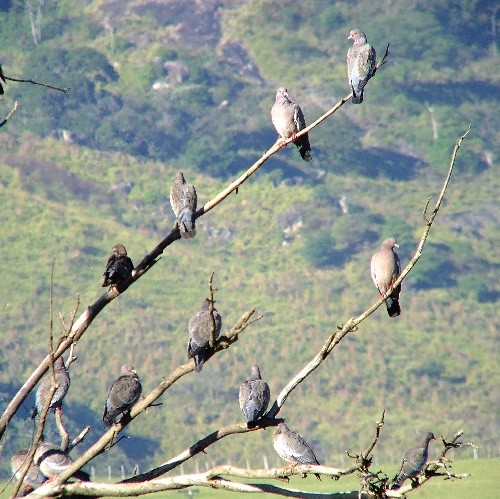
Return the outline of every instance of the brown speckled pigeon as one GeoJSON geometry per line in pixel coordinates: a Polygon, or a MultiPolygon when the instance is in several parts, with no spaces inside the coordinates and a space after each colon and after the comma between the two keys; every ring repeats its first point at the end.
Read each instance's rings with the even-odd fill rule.
{"type": "MultiPolygon", "coordinates": [[[[210,301],[206,298],[202,304],[201,309],[193,315],[189,321],[188,328],[189,337],[188,344],[188,358],[194,358],[195,366],[195,372],[201,372],[207,354],[210,350],[209,341],[212,328],[212,324],[209,307],[210,301]]],[[[219,337],[222,326],[222,320],[220,315],[214,307],[213,313],[215,324],[215,339],[219,337]]]]}
{"type": "Polygon", "coordinates": [[[182,238],[192,238],[196,236],[195,221],[195,217],[197,205],[197,194],[194,186],[186,183],[183,172],[179,171],[176,175],[175,181],[170,191],[170,201],[172,209],[176,217],[176,223],[179,228],[180,232],[182,238]]]}
{"type": "MultiPolygon", "coordinates": [[[[20,495],[24,495],[40,486],[47,479],[41,472],[39,468],[32,462],[23,480],[23,493],[20,495]]],[[[28,449],[20,449],[10,459],[12,473],[16,480],[19,480],[21,468],[28,453],[28,449]]]]}
{"type": "Polygon", "coordinates": [[[134,268],[132,261],[127,255],[127,251],[124,245],[120,244],[115,244],[112,249],[112,253],[107,262],[106,268],[103,274],[104,277],[102,287],[110,286],[114,286],[126,279],[129,278],[134,268]]]}
{"type": "MultiPolygon", "coordinates": [[[[74,461],[67,453],[61,450],[54,444],[47,442],[41,442],[36,451],[34,457],[34,461],[44,475],[48,478],[52,478],[58,475],[72,465],[74,461]]],[[[86,472],[79,470],[71,476],[83,481],[89,481],[89,476],[86,472]]]]}
{"type": "MultiPolygon", "coordinates": [[[[389,238],[384,240],[379,251],[372,256],[371,263],[371,275],[374,283],[381,295],[385,294],[388,290],[392,288],[393,284],[399,276],[401,271],[399,256],[394,251],[393,247],[399,247],[395,238],[389,238]]],[[[386,305],[387,311],[390,317],[395,317],[400,315],[401,311],[399,303],[399,297],[402,285],[398,285],[386,299],[386,305]]]]}
{"type": "MultiPolygon", "coordinates": [[[[305,464],[316,465],[320,464],[310,447],[300,435],[290,430],[285,423],[279,423],[273,437],[273,445],[276,451],[281,458],[295,465],[303,465],[305,464]]],[[[319,474],[315,474],[318,479],[321,479],[319,474]]]]}
{"type": "Polygon", "coordinates": [[[421,446],[409,450],[404,453],[401,466],[393,481],[391,488],[396,489],[401,487],[406,479],[416,479],[422,472],[427,464],[429,444],[431,440],[436,439],[432,432],[428,432],[425,436],[421,446]]]}
{"type": "Polygon", "coordinates": [[[373,75],[375,71],[376,61],[376,54],[375,50],[367,41],[366,35],[360,29],[353,29],[350,33],[348,39],[354,42],[352,47],[348,49],[347,56],[347,64],[349,84],[352,91],[352,103],[359,104],[363,102],[363,96],[364,88],[368,81],[373,75]]]}
{"type": "Polygon", "coordinates": [[[112,384],[104,407],[103,420],[107,429],[115,423],[117,418],[130,410],[133,405],[138,401],[142,391],[141,383],[133,366],[128,364],[121,365],[120,375],[112,384]]]}
{"type": "MultiPolygon", "coordinates": [[[[65,366],[63,357],[61,356],[54,361],[55,382],[58,386],[52,397],[49,408],[61,411],[62,403],[70,385],[70,378],[69,373],[65,366]]],[[[32,418],[36,417],[37,414],[41,413],[48,400],[51,386],[51,374],[49,371],[42,380],[36,393],[35,400],[36,406],[33,410],[32,414],[32,418]]]]}
{"type": "Polygon", "coordinates": [[[295,139],[295,135],[306,127],[304,115],[300,107],[289,99],[287,89],[283,87],[278,87],[276,94],[276,99],[271,111],[272,122],[281,138],[285,140],[292,137],[295,144],[298,149],[301,156],[304,161],[311,161],[312,159],[310,142],[307,133],[295,139]]]}
{"type": "Polygon", "coordinates": [[[240,408],[248,424],[259,419],[265,412],[268,406],[270,398],[270,390],[268,384],[261,378],[260,371],[257,365],[251,366],[251,373],[248,379],[241,384],[239,392],[239,400],[240,408]]]}

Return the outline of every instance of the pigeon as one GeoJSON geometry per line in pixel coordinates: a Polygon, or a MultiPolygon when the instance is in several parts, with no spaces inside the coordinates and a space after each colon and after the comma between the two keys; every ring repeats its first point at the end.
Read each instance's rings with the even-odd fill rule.
{"type": "MultiPolygon", "coordinates": [[[[385,294],[388,290],[392,288],[393,284],[399,276],[401,271],[400,261],[398,256],[392,248],[399,247],[395,238],[389,238],[384,240],[379,251],[372,256],[371,263],[371,275],[374,283],[381,295],[385,294]]],[[[387,311],[390,317],[400,316],[401,312],[399,301],[399,297],[401,289],[400,283],[387,298],[386,303],[387,311]]]]}
{"type": "Polygon", "coordinates": [[[177,172],[175,181],[170,191],[170,203],[176,217],[176,223],[180,231],[181,237],[186,239],[195,237],[196,233],[195,224],[195,217],[197,205],[197,194],[194,186],[186,184],[183,171],[177,172]]]}
{"type": "Polygon", "coordinates": [[[121,366],[120,375],[112,384],[104,406],[103,421],[108,429],[115,423],[117,418],[130,410],[133,405],[137,402],[142,392],[142,386],[135,370],[133,366],[127,364],[121,366]]]}
{"type": "MultiPolygon", "coordinates": [[[[210,350],[209,341],[212,328],[212,322],[209,307],[210,301],[206,298],[202,304],[201,309],[193,315],[189,321],[188,328],[189,335],[188,348],[188,358],[194,358],[195,366],[194,370],[198,373],[201,372],[204,362],[210,350]]],[[[214,307],[213,314],[215,325],[215,339],[219,337],[222,326],[222,320],[220,315],[214,307]]]]}
{"type": "Polygon", "coordinates": [[[239,392],[239,400],[240,408],[248,424],[259,419],[265,412],[268,406],[270,399],[270,390],[268,384],[262,380],[258,365],[251,366],[251,375],[241,384],[239,392]]]}
{"type": "Polygon", "coordinates": [[[363,102],[363,94],[364,88],[368,81],[375,74],[376,60],[376,51],[367,41],[366,35],[360,29],[353,29],[350,33],[348,39],[354,42],[352,47],[348,49],[347,56],[347,65],[349,84],[352,91],[352,103],[359,104],[363,102]]]}
{"type": "MultiPolygon", "coordinates": [[[[54,362],[55,381],[58,386],[55,391],[50,402],[49,409],[54,409],[62,412],[62,403],[70,385],[70,378],[69,373],[65,366],[63,356],[57,358],[54,362]]],[[[52,377],[50,372],[45,375],[36,393],[35,400],[36,405],[32,413],[32,419],[34,419],[37,414],[41,413],[48,400],[48,397],[50,392],[52,377]]]]}
{"type": "Polygon", "coordinates": [[[127,251],[124,245],[120,244],[115,244],[112,249],[112,253],[107,261],[106,268],[103,274],[104,277],[102,287],[111,286],[118,284],[131,276],[132,271],[134,270],[134,266],[131,260],[127,255],[127,251]]]}
{"type": "MultiPolygon", "coordinates": [[[[72,465],[74,461],[67,453],[61,450],[54,444],[47,442],[41,442],[35,452],[34,459],[35,465],[37,465],[42,473],[48,478],[52,478],[58,475],[72,465]]],[[[90,481],[89,475],[86,472],[79,470],[71,476],[83,481],[90,481]]]]}
{"type": "MultiPolygon", "coordinates": [[[[32,462],[23,480],[23,495],[37,488],[45,482],[46,478],[41,472],[39,468],[32,462]]],[[[11,468],[14,479],[19,480],[20,476],[20,471],[24,463],[26,457],[28,453],[28,449],[21,449],[12,455],[11,460],[11,468]]]]}
{"type": "MultiPolygon", "coordinates": [[[[293,466],[306,464],[315,465],[319,465],[320,464],[310,447],[300,435],[290,430],[285,423],[279,423],[276,431],[273,436],[273,445],[276,451],[281,458],[291,463],[293,466]]],[[[314,475],[321,480],[319,473],[314,475]]]]}
{"type": "Polygon", "coordinates": [[[406,479],[410,478],[412,481],[421,474],[427,464],[429,444],[431,440],[435,439],[434,433],[428,432],[425,436],[422,446],[410,449],[404,453],[401,466],[393,481],[391,488],[396,489],[401,487],[406,479]]]}
{"type": "Polygon", "coordinates": [[[272,122],[281,138],[285,140],[292,137],[295,144],[303,160],[308,162],[312,160],[311,147],[307,133],[295,139],[295,135],[306,127],[305,119],[302,111],[300,107],[289,99],[287,89],[283,87],[278,87],[276,94],[276,99],[271,111],[272,122]]]}

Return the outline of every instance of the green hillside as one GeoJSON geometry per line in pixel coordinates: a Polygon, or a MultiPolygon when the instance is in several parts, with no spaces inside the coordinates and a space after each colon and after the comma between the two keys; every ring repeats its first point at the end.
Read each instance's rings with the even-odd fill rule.
{"type": "MultiPolygon", "coordinates": [[[[80,312],[102,294],[101,276],[112,245],[123,242],[135,264],[169,232],[174,220],[167,197],[176,171],[181,168],[197,189],[199,206],[212,198],[274,143],[276,136],[269,117],[277,85],[285,85],[311,122],[349,92],[344,66],[350,28],[362,26],[380,56],[390,41],[390,60],[368,84],[362,106],[348,104],[310,133],[314,162],[303,163],[293,144],[275,155],[238,191],[197,222],[198,237],[171,245],[156,266],[100,314],[79,343],[64,411],[73,435],[89,423],[93,429],[82,450],[102,435],[102,405],[121,364],[134,363],[146,393],[187,358],[187,322],[208,292],[208,276],[215,271],[218,309],[227,328],[253,306],[265,317],[248,329],[234,346],[211,359],[200,374],[184,377],[124,432],[129,437],[93,462],[98,470],[139,465],[141,471],[165,461],[220,426],[242,420],[236,395],[252,364],[258,363],[274,395],[316,354],[333,329],[367,308],[378,296],[369,274],[369,260],[385,237],[396,236],[403,265],[409,260],[424,228],[422,211],[428,197],[438,195],[454,142],[472,123],[472,130],[459,153],[452,181],[422,258],[403,284],[401,317],[391,320],[382,308],[346,338],[325,364],[295,390],[280,414],[309,441],[321,461],[333,466],[348,465],[344,451],[356,452],[365,447],[384,408],[387,421],[375,453],[377,463],[396,463],[424,429],[448,436],[463,428],[465,440],[478,444],[480,457],[498,456],[497,410],[499,217],[498,134],[500,127],[497,41],[492,39],[490,2],[459,3],[453,10],[440,0],[386,4],[316,1],[297,3],[266,0],[218,2],[164,2],[93,0],[75,6],[64,0],[44,6],[40,40],[35,46],[28,16],[21,2],[7,2],[0,10],[3,40],[0,62],[5,74],[72,88],[67,94],[7,80],[0,114],[5,117],[17,99],[22,107],[0,131],[0,197],[3,216],[0,240],[4,280],[0,290],[0,408],[4,406],[48,351],[50,273],[54,264],[54,331],[61,331],[60,312],[68,322],[79,296],[80,312]]],[[[188,471],[224,462],[261,468],[264,455],[271,465],[283,465],[271,445],[272,429],[227,439],[183,467],[188,471]]],[[[7,477],[8,457],[31,439],[32,394],[10,425],[0,448],[0,476],[7,477]]],[[[52,417],[48,433],[55,437],[52,417]]]]}

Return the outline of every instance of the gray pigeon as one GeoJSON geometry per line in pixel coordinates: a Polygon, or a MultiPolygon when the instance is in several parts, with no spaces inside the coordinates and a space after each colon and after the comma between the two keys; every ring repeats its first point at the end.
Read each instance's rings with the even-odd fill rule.
{"type": "Polygon", "coordinates": [[[352,103],[359,104],[363,102],[363,93],[365,85],[375,72],[376,60],[376,51],[367,41],[366,35],[360,29],[353,29],[350,33],[348,39],[354,42],[352,47],[348,49],[347,56],[347,65],[349,84],[352,91],[352,103]]]}
{"type": "MultiPolygon", "coordinates": [[[[32,462],[23,480],[23,495],[39,487],[47,479],[41,472],[39,468],[32,462]]],[[[28,449],[20,449],[11,458],[11,467],[12,473],[16,480],[19,480],[21,467],[23,466],[26,457],[28,453],[28,449]]]]}
{"type": "Polygon", "coordinates": [[[127,364],[121,366],[120,375],[112,384],[104,407],[103,420],[107,429],[115,423],[117,418],[130,410],[133,405],[138,401],[142,391],[141,383],[133,366],[127,364]]]}
{"type": "Polygon", "coordinates": [[[424,440],[421,446],[409,450],[404,453],[401,466],[393,481],[391,488],[396,489],[401,487],[406,479],[410,478],[412,481],[420,475],[426,466],[428,458],[428,450],[430,441],[436,438],[433,434],[434,433],[428,432],[425,436],[424,440]]]}
{"type": "Polygon", "coordinates": [[[256,365],[251,367],[251,373],[248,379],[241,384],[239,392],[239,400],[240,408],[248,424],[257,420],[266,412],[270,399],[270,390],[268,384],[262,380],[258,366],[256,365]]]}
{"type": "Polygon", "coordinates": [[[135,269],[131,259],[127,255],[127,251],[124,245],[120,244],[115,244],[112,249],[112,253],[109,258],[104,273],[103,272],[104,279],[101,287],[112,286],[118,284],[131,276],[132,271],[135,269]]]}
{"type": "MultiPolygon", "coordinates": [[[[400,261],[398,256],[392,248],[399,247],[395,238],[389,238],[384,240],[379,251],[372,256],[371,263],[371,275],[374,283],[381,295],[385,294],[388,290],[392,288],[393,284],[399,276],[401,271],[400,261]]],[[[387,311],[390,317],[395,317],[400,315],[401,311],[399,303],[399,297],[401,289],[400,283],[387,298],[386,303],[387,311]]]]}
{"type": "Polygon", "coordinates": [[[310,142],[307,133],[295,139],[295,135],[306,127],[305,119],[302,111],[300,107],[289,99],[287,89],[283,87],[278,87],[276,94],[276,99],[271,111],[272,122],[281,138],[285,140],[292,137],[295,144],[298,149],[301,156],[304,161],[311,161],[312,159],[310,142]]]}
{"type": "MultiPolygon", "coordinates": [[[[193,315],[189,321],[188,328],[189,337],[188,344],[188,358],[194,358],[195,366],[195,372],[200,373],[207,355],[210,351],[209,341],[212,328],[212,324],[209,307],[210,301],[206,298],[202,304],[201,309],[193,315]]],[[[222,326],[222,320],[220,315],[214,307],[213,312],[215,327],[215,339],[219,337],[222,326]]]]}
{"type": "MultiPolygon", "coordinates": [[[[273,437],[273,445],[276,451],[281,458],[295,465],[301,465],[305,464],[318,465],[320,464],[310,447],[300,435],[290,430],[285,423],[279,423],[273,437]]],[[[321,479],[319,474],[314,475],[319,479],[321,479]]]]}
{"type": "MultiPolygon", "coordinates": [[[[54,444],[47,442],[41,442],[35,452],[34,459],[35,464],[39,467],[40,471],[48,478],[52,478],[58,475],[72,465],[74,461],[67,453],[61,450],[54,444]]],[[[74,472],[73,477],[83,481],[89,481],[90,479],[88,473],[81,471],[74,472]]]]}
{"type": "MultiPolygon", "coordinates": [[[[70,378],[69,373],[65,366],[63,356],[57,358],[54,362],[55,381],[58,386],[52,397],[49,408],[62,411],[62,403],[70,385],[70,378]]],[[[51,374],[49,371],[42,380],[36,393],[35,400],[36,406],[33,410],[32,414],[32,418],[35,418],[37,414],[41,413],[48,400],[51,384],[51,374]]]]}
{"type": "Polygon", "coordinates": [[[194,186],[186,184],[183,171],[177,172],[175,181],[170,191],[170,201],[172,209],[176,217],[176,223],[180,231],[181,237],[186,239],[195,237],[196,233],[195,224],[195,217],[197,205],[197,194],[194,186]]]}

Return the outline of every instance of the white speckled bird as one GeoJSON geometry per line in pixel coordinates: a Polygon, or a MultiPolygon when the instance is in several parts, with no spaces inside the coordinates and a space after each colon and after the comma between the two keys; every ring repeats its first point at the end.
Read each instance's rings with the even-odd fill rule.
{"type": "Polygon", "coordinates": [[[365,33],[358,29],[352,29],[347,40],[353,40],[353,46],[348,49],[347,56],[347,65],[349,84],[352,91],[352,103],[359,104],[363,102],[363,96],[364,88],[368,81],[374,75],[376,64],[376,51],[367,41],[365,33]]]}

